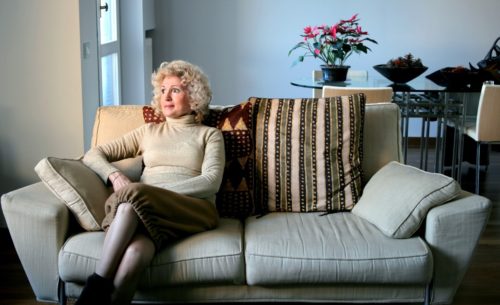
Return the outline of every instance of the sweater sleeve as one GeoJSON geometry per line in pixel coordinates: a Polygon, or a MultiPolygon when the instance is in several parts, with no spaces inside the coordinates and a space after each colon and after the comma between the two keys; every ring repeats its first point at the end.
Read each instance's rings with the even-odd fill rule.
{"type": "Polygon", "coordinates": [[[204,151],[204,157],[200,176],[194,177],[174,183],[170,183],[167,185],[158,184],[157,186],[166,188],[179,193],[182,194],[198,198],[212,198],[218,191],[222,182],[225,164],[225,156],[224,139],[220,130],[214,128],[213,131],[209,134],[204,151]]]}
{"type": "Polygon", "coordinates": [[[102,180],[106,182],[110,174],[119,171],[111,162],[133,157],[139,155],[141,151],[141,143],[148,125],[143,125],[119,138],[107,143],[90,149],[84,156],[82,162],[99,175],[102,180]]]}

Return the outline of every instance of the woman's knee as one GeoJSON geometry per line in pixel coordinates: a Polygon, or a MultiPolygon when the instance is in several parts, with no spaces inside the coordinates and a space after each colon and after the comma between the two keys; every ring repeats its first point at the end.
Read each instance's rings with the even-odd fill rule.
{"type": "Polygon", "coordinates": [[[128,215],[132,215],[136,214],[136,213],[132,205],[133,204],[127,203],[129,202],[126,202],[122,203],[118,206],[116,214],[117,217],[122,216],[128,215]]]}
{"type": "Polygon", "coordinates": [[[136,236],[133,240],[128,246],[124,254],[123,259],[127,261],[132,266],[136,266],[142,269],[148,266],[154,256],[155,252],[155,245],[151,239],[141,234],[136,236]]]}
{"type": "Polygon", "coordinates": [[[144,200],[149,198],[151,186],[147,185],[143,183],[134,182],[127,185],[118,190],[115,194],[118,200],[122,200],[125,202],[131,202],[144,200]]]}

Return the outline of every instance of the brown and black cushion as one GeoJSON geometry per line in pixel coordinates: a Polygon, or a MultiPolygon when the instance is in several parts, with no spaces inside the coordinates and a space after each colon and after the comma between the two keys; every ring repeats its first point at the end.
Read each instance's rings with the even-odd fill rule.
{"type": "Polygon", "coordinates": [[[166,117],[157,115],[154,110],[153,107],[149,106],[145,106],[141,109],[143,110],[143,114],[144,122],[147,123],[160,123],[165,121],[165,118],[166,117]]]}
{"type": "Polygon", "coordinates": [[[223,135],[225,143],[226,163],[222,184],[218,193],[216,202],[218,211],[222,217],[243,218],[255,214],[253,195],[253,156],[252,115],[252,104],[248,102],[243,102],[238,105],[217,110],[212,109],[209,114],[205,119],[205,124],[211,126],[219,128],[223,135]]]}

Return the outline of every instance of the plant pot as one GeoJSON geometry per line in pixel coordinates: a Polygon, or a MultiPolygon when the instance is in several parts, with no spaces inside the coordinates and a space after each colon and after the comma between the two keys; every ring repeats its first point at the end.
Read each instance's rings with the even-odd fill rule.
{"type": "Polygon", "coordinates": [[[324,82],[341,82],[346,81],[347,77],[347,73],[350,66],[332,66],[322,65],[321,67],[323,75],[323,78],[324,82]]]}

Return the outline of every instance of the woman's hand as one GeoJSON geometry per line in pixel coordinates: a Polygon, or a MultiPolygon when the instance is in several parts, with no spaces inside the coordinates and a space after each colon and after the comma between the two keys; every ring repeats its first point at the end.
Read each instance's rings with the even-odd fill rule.
{"type": "Polygon", "coordinates": [[[127,176],[120,172],[115,172],[111,174],[110,174],[108,178],[112,184],[115,192],[122,188],[123,187],[131,183],[131,182],[127,176]]]}

